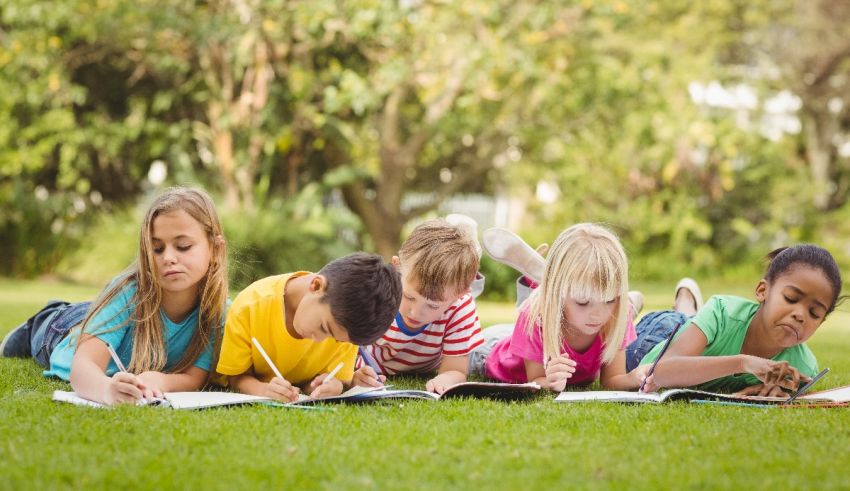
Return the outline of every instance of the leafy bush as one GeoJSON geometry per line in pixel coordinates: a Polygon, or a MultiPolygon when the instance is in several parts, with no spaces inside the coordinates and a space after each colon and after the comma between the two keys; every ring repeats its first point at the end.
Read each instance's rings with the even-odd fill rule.
{"type": "Polygon", "coordinates": [[[231,289],[234,293],[256,280],[271,275],[303,270],[316,272],[331,260],[357,250],[360,224],[346,208],[331,205],[321,194],[321,185],[308,185],[298,196],[289,200],[274,198],[261,209],[250,212],[223,212],[222,219],[230,252],[230,269],[231,289]]]}
{"type": "Polygon", "coordinates": [[[49,192],[46,188],[22,181],[0,186],[0,235],[3,239],[0,243],[0,254],[4,259],[0,264],[0,274],[8,276],[28,277],[52,271],[62,258],[78,247],[85,234],[93,216],[92,210],[100,201],[74,191],[49,192]]]}
{"type": "Polygon", "coordinates": [[[59,276],[77,283],[102,286],[126,268],[137,257],[140,224],[145,210],[138,207],[117,209],[110,213],[104,213],[97,217],[87,229],[73,251],[68,253],[57,265],[56,272],[59,276]]]}

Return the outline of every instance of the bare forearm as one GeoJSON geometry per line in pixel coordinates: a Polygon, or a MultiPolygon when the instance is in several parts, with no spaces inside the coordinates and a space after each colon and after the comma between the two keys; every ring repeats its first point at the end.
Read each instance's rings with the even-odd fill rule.
{"type": "Polygon", "coordinates": [[[743,372],[743,355],[734,355],[730,356],[679,356],[662,359],[655,368],[654,375],[655,385],[662,387],[686,387],[695,385],[719,378],[743,372]]]}
{"type": "Polygon", "coordinates": [[[79,359],[75,358],[72,362],[70,377],[70,382],[73,389],[80,397],[97,402],[105,402],[104,396],[111,380],[97,364],[87,359],[79,359]]]}
{"type": "Polygon", "coordinates": [[[204,375],[199,377],[198,375],[185,373],[168,374],[164,374],[162,391],[167,392],[196,391],[202,388],[206,379],[205,372],[204,375]]]}
{"type": "Polygon", "coordinates": [[[601,380],[601,384],[605,389],[618,390],[631,390],[639,388],[641,382],[633,375],[633,371],[628,373],[610,376],[601,380]]]}
{"type": "Polygon", "coordinates": [[[236,391],[247,394],[256,395],[265,395],[268,384],[261,381],[251,374],[242,374],[240,375],[229,377],[229,386],[236,391]]]}

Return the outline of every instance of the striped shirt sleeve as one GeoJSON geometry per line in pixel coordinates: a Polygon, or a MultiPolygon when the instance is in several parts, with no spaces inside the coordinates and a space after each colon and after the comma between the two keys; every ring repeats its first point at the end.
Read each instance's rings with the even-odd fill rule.
{"type": "Polygon", "coordinates": [[[471,294],[466,294],[451,306],[447,316],[440,320],[446,323],[442,354],[446,356],[464,356],[483,343],[481,327],[475,302],[471,294]]]}

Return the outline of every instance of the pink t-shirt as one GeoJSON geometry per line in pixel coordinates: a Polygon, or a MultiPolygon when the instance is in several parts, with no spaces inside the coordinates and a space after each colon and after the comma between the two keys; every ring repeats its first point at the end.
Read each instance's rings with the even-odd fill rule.
{"type": "MultiPolygon", "coordinates": [[[[540,324],[535,324],[533,334],[530,338],[526,331],[526,326],[529,321],[530,306],[527,302],[520,310],[512,335],[498,342],[486,360],[485,372],[488,377],[508,383],[528,383],[525,367],[525,360],[542,363],[543,350],[542,331],[540,324]]],[[[605,347],[601,336],[597,335],[590,347],[583,352],[577,352],[564,341],[561,351],[567,353],[569,357],[577,362],[576,371],[568,381],[568,385],[585,385],[591,383],[599,377],[602,361],[602,354],[605,347]]],[[[637,338],[633,322],[629,319],[625,336],[621,350],[637,338]]]]}

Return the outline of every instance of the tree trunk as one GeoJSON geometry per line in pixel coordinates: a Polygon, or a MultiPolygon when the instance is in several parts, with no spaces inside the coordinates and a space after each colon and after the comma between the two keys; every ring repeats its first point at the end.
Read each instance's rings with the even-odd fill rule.
{"type": "Polygon", "coordinates": [[[831,122],[827,120],[830,114],[826,111],[812,111],[803,111],[806,133],[806,155],[815,186],[814,204],[818,210],[827,211],[833,201],[832,196],[836,191],[837,186],[832,179],[832,168],[834,156],[832,141],[831,122]]]}
{"type": "Polygon", "coordinates": [[[404,223],[398,220],[392,221],[385,221],[382,226],[369,231],[375,246],[376,252],[389,261],[393,256],[397,255],[401,244],[401,234],[404,223]]]}
{"type": "Polygon", "coordinates": [[[222,179],[222,184],[224,188],[226,207],[231,210],[238,209],[240,203],[238,186],[234,174],[233,141],[232,133],[228,130],[213,125],[211,129],[212,133],[213,155],[222,179]]]}

